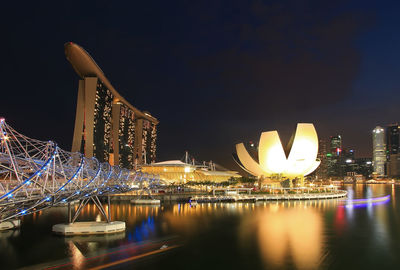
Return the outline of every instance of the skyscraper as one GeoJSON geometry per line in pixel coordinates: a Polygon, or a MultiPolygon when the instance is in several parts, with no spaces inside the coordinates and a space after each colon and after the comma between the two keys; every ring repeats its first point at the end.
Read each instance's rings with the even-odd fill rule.
{"type": "Polygon", "coordinates": [[[356,161],[356,165],[357,163],[358,167],[356,171],[357,173],[361,174],[367,178],[371,175],[373,171],[372,160],[371,158],[357,158],[356,161]]]}
{"type": "Polygon", "coordinates": [[[399,125],[397,124],[391,124],[386,127],[386,153],[389,161],[390,155],[397,154],[399,153],[399,145],[400,141],[399,134],[399,125]]]}
{"type": "Polygon", "coordinates": [[[331,153],[334,155],[339,156],[342,150],[342,140],[341,135],[336,135],[338,136],[332,136],[330,139],[330,143],[331,153]]]}
{"type": "Polygon", "coordinates": [[[342,147],[342,139],[340,135],[336,135],[338,136],[331,136],[330,139],[330,150],[328,154],[327,152],[327,168],[328,176],[333,177],[338,177],[342,176],[341,168],[340,166],[342,147]]]}
{"type": "Polygon", "coordinates": [[[317,168],[316,173],[315,173],[318,179],[324,179],[327,177],[328,171],[328,159],[327,155],[326,142],[324,139],[320,139],[319,142],[318,152],[318,156],[317,156],[321,161],[320,166],[317,168]]]}
{"type": "Polygon", "coordinates": [[[373,164],[374,172],[378,174],[379,175],[384,175],[385,173],[385,164],[386,160],[385,145],[385,132],[383,128],[379,126],[378,126],[372,131],[373,147],[373,164]]]}
{"type": "Polygon", "coordinates": [[[77,106],[72,151],[79,151],[85,154],[86,157],[95,157],[101,162],[109,162],[114,165],[119,165],[122,167],[132,169],[135,164],[148,163],[155,161],[156,153],[156,140],[158,120],[152,116],[147,112],[142,112],[133,106],[121,96],[111,84],[97,64],[87,52],[81,47],[71,42],[65,44],[65,53],[68,60],[81,78],[79,82],[77,106]]]}

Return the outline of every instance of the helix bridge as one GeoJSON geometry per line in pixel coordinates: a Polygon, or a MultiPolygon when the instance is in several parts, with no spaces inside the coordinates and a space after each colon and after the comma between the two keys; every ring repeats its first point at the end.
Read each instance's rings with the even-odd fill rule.
{"type": "Polygon", "coordinates": [[[55,206],[68,204],[75,201],[80,201],[78,211],[90,201],[93,201],[105,217],[109,219],[104,211],[98,196],[108,196],[114,194],[123,193],[134,190],[147,190],[165,185],[157,175],[146,174],[139,171],[124,169],[117,166],[112,166],[108,163],[101,163],[95,158],[86,158],[80,153],[69,152],[59,148],[54,141],[42,141],[29,138],[19,133],[10,126],[1,117],[0,122],[0,223],[4,221],[17,218],[55,206]]]}

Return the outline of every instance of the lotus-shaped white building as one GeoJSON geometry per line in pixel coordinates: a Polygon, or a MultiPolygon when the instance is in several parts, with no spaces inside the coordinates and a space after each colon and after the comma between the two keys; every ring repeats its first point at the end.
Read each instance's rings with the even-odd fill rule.
{"type": "Polygon", "coordinates": [[[273,131],[263,132],[261,135],[258,148],[258,155],[259,163],[253,159],[245,148],[244,144],[240,143],[236,145],[237,161],[241,167],[249,173],[260,178],[275,176],[279,176],[280,179],[285,178],[293,179],[294,178],[301,178],[313,172],[319,165],[321,161],[317,159],[318,149],[318,137],[313,124],[307,123],[299,123],[295,133],[290,140],[287,148],[289,152],[287,157],[277,131],[273,131]]]}

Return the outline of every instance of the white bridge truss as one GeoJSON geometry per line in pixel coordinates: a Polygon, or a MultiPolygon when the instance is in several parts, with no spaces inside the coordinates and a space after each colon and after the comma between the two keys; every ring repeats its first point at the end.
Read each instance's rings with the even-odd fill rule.
{"type": "Polygon", "coordinates": [[[132,190],[158,188],[161,184],[158,175],[145,174],[139,171],[132,171],[105,163],[101,163],[95,158],[86,158],[79,152],[74,153],[62,150],[52,141],[42,141],[29,138],[19,133],[7,124],[4,119],[0,117],[0,222],[36,212],[60,204],[66,204],[72,201],[81,200],[88,201],[89,197],[98,200],[97,196],[105,196],[117,193],[124,193],[132,190]]]}

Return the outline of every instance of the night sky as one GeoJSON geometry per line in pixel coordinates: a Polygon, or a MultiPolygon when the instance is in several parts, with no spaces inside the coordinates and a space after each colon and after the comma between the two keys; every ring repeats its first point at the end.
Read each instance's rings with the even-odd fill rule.
{"type": "Polygon", "coordinates": [[[1,97],[0,114],[17,130],[30,137],[46,140],[51,139],[67,150],[71,147],[79,77],[65,58],[63,44],[72,40],[88,51],[120,94],[140,110],[147,110],[160,120],[158,131],[158,161],[169,159],[180,159],[186,149],[199,160],[211,160],[233,169],[237,169],[231,157],[235,143],[259,139],[261,131],[278,130],[285,145],[298,122],[313,122],[321,139],[341,133],[344,147],[354,148],[358,157],[370,157],[372,147],[371,130],[377,125],[385,125],[400,121],[400,68],[400,27],[399,4],[385,1],[253,1],[130,1],[124,4],[113,1],[79,2],[43,1],[9,1],[1,6],[1,97]]]}

